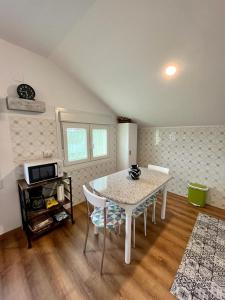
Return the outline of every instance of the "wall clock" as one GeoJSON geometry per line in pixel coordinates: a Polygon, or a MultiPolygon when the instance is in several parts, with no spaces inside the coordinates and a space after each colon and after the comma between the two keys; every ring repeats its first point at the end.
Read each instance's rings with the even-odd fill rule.
{"type": "Polygon", "coordinates": [[[35,92],[33,88],[27,84],[20,84],[17,88],[17,92],[20,98],[31,100],[34,100],[35,94],[35,92]]]}

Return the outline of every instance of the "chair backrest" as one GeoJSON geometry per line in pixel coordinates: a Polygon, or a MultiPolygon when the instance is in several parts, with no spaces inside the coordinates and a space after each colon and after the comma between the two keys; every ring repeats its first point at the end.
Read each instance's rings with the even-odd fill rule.
{"type": "Polygon", "coordinates": [[[167,168],[159,166],[149,164],[148,167],[148,169],[160,172],[167,174],[169,174],[169,168],[167,168]]]}
{"type": "Polygon", "coordinates": [[[101,197],[89,191],[85,185],[83,185],[83,191],[87,201],[92,204],[92,205],[96,207],[100,207],[102,208],[106,207],[106,198],[101,197]]]}

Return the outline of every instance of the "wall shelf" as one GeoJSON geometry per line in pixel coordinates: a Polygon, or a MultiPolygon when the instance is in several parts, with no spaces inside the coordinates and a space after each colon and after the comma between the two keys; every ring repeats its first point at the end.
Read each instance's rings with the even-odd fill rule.
{"type": "Polygon", "coordinates": [[[31,112],[44,113],[46,110],[45,102],[37,100],[30,100],[14,97],[7,97],[6,99],[7,109],[9,110],[26,111],[31,112]]]}

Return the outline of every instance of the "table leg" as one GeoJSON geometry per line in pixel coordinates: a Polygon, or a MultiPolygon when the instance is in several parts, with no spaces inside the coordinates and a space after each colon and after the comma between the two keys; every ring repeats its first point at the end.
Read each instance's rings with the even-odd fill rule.
{"type": "Polygon", "coordinates": [[[94,226],[94,234],[97,235],[98,235],[99,231],[98,232],[98,227],[96,226],[94,226]]]}
{"type": "Polygon", "coordinates": [[[130,264],[131,258],[131,232],[132,214],[132,210],[130,209],[126,209],[126,227],[125,244],[125,262],[126,264],[130,264]]]}
{"type": "Polygon", "coordinates": [[[165,185],[163,192],[163,198],[161,210],[161,219],[163,220],[165,219],[166,209],[167,195],[167,188],[165,185]]]}

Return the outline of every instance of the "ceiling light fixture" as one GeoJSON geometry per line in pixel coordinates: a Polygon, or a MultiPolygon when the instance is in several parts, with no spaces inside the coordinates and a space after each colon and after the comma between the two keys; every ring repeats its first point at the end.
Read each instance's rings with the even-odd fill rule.
{"type": "Polygon", "coordinates": [[[171,66],[166,67],[165,72],[167,76],[174,76],[176,74],[177,70],[177,68],[173,65],[169,65],[171,66]]]}

